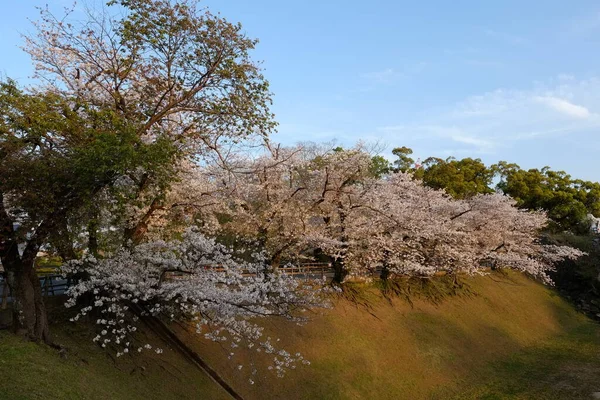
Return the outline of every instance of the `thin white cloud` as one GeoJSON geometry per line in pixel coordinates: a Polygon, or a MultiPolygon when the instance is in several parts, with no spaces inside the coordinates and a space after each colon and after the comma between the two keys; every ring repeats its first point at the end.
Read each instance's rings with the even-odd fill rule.
{"type": "Polygon", "coordinates": [[[515,45],[521,45],[527,43],[526,39],[520,36],[490,29],[484,29],[484,34],[494,39],[509,43],[515,45]]]}
{"type": "Polygon", "coordinates": [[[480,149],[489,148],[493,148],[496,144],[488,140],[485,140],[477,137],[471,136],[464,134],[458,134],[450,136],[453,141],[466,144],[475,146],[480,149]]]}
{"type": "Polygon", "coordinates": [[[558,75],[558,80],[561,81],[565,82],[566,81],[571,81],[575,80],[575,76],[566,73],[562,73],[558,75]]]}
{"type": "Polygon", "coordinates": [[[404,76],[403,74],[399,72],[392,68],[387,68],[383,70],[365,73],[361,75],[362,78],[376,83],[391,83],[404,76]]]}
{"type": "Polygon", "coordinates": [[[364,73],[360,75],[362,79],[372,83],[383,84],[395,83],[402,79],[408,78],[424,71],[427,67],[430,64],[422,61],[403,66],[400,68],[396,68],[390,67],[380,70],[364,73]]]}
{"type": "Polygon", "coordinates": [[[576,118],[589,118],[591,114],[589,110],[585,107],[578,105],[556,97],[548,96],[535,96],[534,99],[563,114],[576,118]]]}
{"type": "Polygon", "coordinates": [[[432,149],[452,148],[459,144],[463,145],[473,153],[488,154],[514,147],[517,142],[532,141],[542,141],[549,137],[572,136],[594,133],[600,128],[600,79],[579,80],[574,77],[564,75],[545,83],[536,82],[533,88],[528,90],[500,89],[467,98],[438,112],[431,112],[422,117],[396,125],[389,125],[378,128],[377,132],[386,140],[395,143],[399,142],[432,149]]]}
{"type": "Polygon", "coordinates": [[[385,126],[377,129],[382,134],[378,137],[382,139],[396,141],[399,136],[404,140],[409,137],[412,140],[432,140],[450,143],[459,143],[464,145],[468,145],[471,152],[482,153],[488,153],[499,145],[494,141],[479,137],[468,129],[467,127],[438,125],[436,124],[425,124],[421,125],[418,124],[414,125],[407,125],[385,126]]]}

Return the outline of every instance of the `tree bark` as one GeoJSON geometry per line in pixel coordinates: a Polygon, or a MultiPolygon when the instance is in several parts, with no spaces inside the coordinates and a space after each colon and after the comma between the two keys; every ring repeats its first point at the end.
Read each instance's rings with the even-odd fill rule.
{"type": "Polygon", "coordinates": [[[155,212],[163,207],[162,198],[156,197],[152,202],[148,210],[136,224],[130,228],[125,229],[124,236],[124,243],[126,247],[127,247],[141,243],[147,232],[149,228],[150,219],[151,219],[155,212]]]}
{"type": "Polygon", "coordinates": [[[343,258],[330,257],[332,268],[333,266],[334,274],[333,281],[336,283],[341,284],[344,280],[348,274],[343,258]]]}
{"type": "Polygon", "coordinates": [[[34,341],[39,341],[50,342],[47,311],[44,302],[40,282],[35,270],[34,263],[34,259],[25,260],[17,259],[7,265],[3,264],[6,270],[7,280],[9,286],[13,297],[13,328],[15,332],[20,335],[25,336],[34,341]]]}
{"type": "Polygon", "coordinates": [[[345,222],[347,215],[343,205],[340,200],[338,203],[338,214],[340,222],[340,241],[342,242],[341,251],[342,256],[332,259],[332,263],[334,270],[334,282],[341,284],[344,280],[348,274],[345,262],[346,253],[348,249],[348,245],[349,239],[346,230],[345,222]]]}
{"type": "Polygon", "coordinates": [[[384,264],[384,266],[383,266],[380,274],[380,278],[382,281],[386,281],[390,276],[390,272],[388,267],[384,264]]]}
{"type": "Polygon", "coordinates": [[[277,252],[271,257],[270,262],[271,272],[275,272],[279,269],[281,262],[281,252],[277,252]]]}
{"type": "Polygon", "coordinates": [[[19,248],[14,229],[14,225],[4,207],[2,191],[0,194],[0,258],[13,299],[13,328],[16,333],[27,337],[35,341],[50,342],[47,314],[38,277],[35,270],[35,259],[43,237],[47,235],[47,224],[42,223],[36,233],[31,237],[21,255],[18,249],[19,248]]]}
{"type": "Polygon", "coordinates": [[[88,235],[88,250],[94,257],[98,257],[98,248],[99,250],[98,241],[98,231],[99,227],[97,210],[94,210],[92,217],[89,222],[87,227],[88,235]]]}
{"type": "Polygon", "coordinates": [[[380,275],[380,279],[384,281],[386,281],[390,276],[390,271],[389,260],[390,254],[388,250],[384,250],[383,255],[382,265],[382,269],[380,275]]]}

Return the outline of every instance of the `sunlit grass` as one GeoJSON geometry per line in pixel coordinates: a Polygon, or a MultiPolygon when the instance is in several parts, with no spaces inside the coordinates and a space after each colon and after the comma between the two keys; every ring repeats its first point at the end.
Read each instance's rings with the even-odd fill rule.
{"type": "MultiPolygon", "coordinates": [[[[372,292],[359,296],[359,305],[340,298],[334,307],[302,328],[283,321],[268,323],[266,327],[270,336],[281,338],[281,343],[289,350],[302,352],[313,364],[291,372],[282,380],[260,370],[253,386],[248,384],[247,375],[236,370],[224,354],[226,350],[190,335],[188,341],[216,367],[247,399],[402,399],[491,398],[564,399],[589,398],[592,392],[600,391],[600,382],[592,377],[600,368],[600,327],[580,314],[551,290],[522,275],[513,272],[468,280],[468,295],[446,296],[434,304],[421,296],[412,300],[412,305],[400,297],[389,301],[372,292]],[[577,376],[572,376],[572,371],[579,371],[577,376]]],[[[261,358],[255,358],[256,363],[260,368],[261,358]]],[[[236,355],[247,362],[248,356],[236,355]]]]}
{"type": "MultiPolygon", "coordinates": [[[[285,321],[269,320],[266,325],[267,334],[282,341],[277,343],[293,352],[299,351],[311,361],[311,366],[301,366],[281,379],[267,371],[265,360],[238,351],[232,360],[228,359],[230,349],[205,341],[195,334],[185,335],[186,341],[246,399],[580,399],[587,399],[600,388],[600,326],[579,313],[552,290],[515,272],[475,278],[467,281],[468,291],[451,296],[446,294],[437,302],[428,301],[429,289],[423,290],[408,303],[402,296],[383,298],[373,287],[357,285],[353,287],[356,304],[343,296],[338,297],[334,308],[313,316],[310,324],[299,326],[285,321]],[[251,375],[251,360],[256,364],[257,374],[251,375]],[[240,372],[237,367],[240,362],[246,365],[240,372]],[[251,376],[255,384],[251,385],[247,379],[251,376]]],[[[5,332],[0,333],[0,399],[167,399],[226,398],[222,391],[191,365],[172,352],[120,358],[114,361],[91,342],[91,332],[87,326],[62,323],[53,327],[57,342],[68,345],[67,359],[61,358],[54,349],[24,341],[5,332]]],[[[151,344],[159,344],[156,338],[147,336],[151,344]]],[[[182,334],[181,326],[172,326],[182,334]]]]}

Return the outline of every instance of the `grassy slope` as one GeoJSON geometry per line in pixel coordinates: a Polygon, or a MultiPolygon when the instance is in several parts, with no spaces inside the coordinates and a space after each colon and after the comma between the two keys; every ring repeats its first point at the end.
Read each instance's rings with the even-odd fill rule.
{"type": "MultiPolygon", "coordinates": [[[[68,346],[66,359],[59,356],[57,351],[46,346],[25,341],[4,331],[0,331],[0,399],[20,400],[39,399],[109,399],[113,400],[124,399],[130,400],[169,399],[227,399],[228,397],[221,389],[202,373],[189,364],[177,354],[167,348],[160,356],[153,353],[143,353],[134,357],[122,357],[114,361],[91,342],[91,331],[87,326],[65,323],[51,328],[57,343],[63,343],[68,346]]],[[[152,345],[164,347],[156,338],[141,332],[152,345]]]]}
{"type": "Polygon", "coordinates": [[[380,299],[373,301],[372,315],[344,300],[338,302],[335,307],[302,328],[283,322],[270,324],[268,328],[272,336],[281,338],[281,343],[288,349],[302,352],[313,364],[308,367],[302,367],[281,380],[260,371],[253,386],[248,383],[248,375],[235,369],[227,359],[222,348],[189,335],[188,340],[246,399],[417,399],[423,398],[442,399],[452,398],[485,399],[567,399],[590,398],[590,394],[600,390],[600,327],[578,313],[552,291],[518,274],[512,273],[505,277],[497,275],[476,278],[469,283],[478,295],[465,298],[455,298],[438,305],[417,301],[413,307],[399,300],[392,306],[380,299]]]}
{"type": "MultiPolygon", "coordinates": [[[[600,327],[578,313],[550,290],[520,275],[511,273],[507,278],[496,275],[470,280],[470,286],[478,295],[450,299],[437,306],[426,302],[416,301],[413,307],[399,300],[392,306],[383,300],[373,297],[371,314],[345,300],[338,301],[335,308],[315,317],[308,325],[300,327],[284,322],[272,323],[267,327],[273,337],[280,337],[284,348],[301,352],[313,363],[279,379],[263,371],[254,377],[255,385],[248,385],[247,367],[239,372],[225,356],[226,350],[190,335],[189,343],[247,399],[449,399],[588,399],[592,392],[600,391],[600,327]]],[[[69,344],[67,359],[62,359],[54,349],[26,342],[0,331],[0,399],[213,399],[226,398],[223,392],[200,372],[170,350],[159,356],[154,354],[120,358],[115,362],[90,342],[91,333],[84,325],[63,324],[52,327],[58,343],[69,344]]],[[[148,336],[149,343],[161,345],[156,338],[148,336]]],[[[263,362],[256,357],[258,367],[263,362]]]]}

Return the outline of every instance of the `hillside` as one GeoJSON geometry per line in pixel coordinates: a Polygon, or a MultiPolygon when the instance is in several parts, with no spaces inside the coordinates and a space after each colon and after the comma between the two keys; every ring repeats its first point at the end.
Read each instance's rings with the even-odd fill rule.
{"type": "Polygon", "coordinates": [[[551,290],[519,274],[495,274],[470,280],[469,285],[475,294],[467,297],[453,298],[438,305],[418,300],[412,305],[398,299],[391,305],[386,301],[372,296],[370,313],[345,300],[338,301],[335,306],[302,328],[282,321],[268,326],[271,336],[280,338],[285,347],[292,351],[301,351],[312,364],[291,372],[283,379],[259,372],[254,385],[248,384],[248,377],[235,369],[235,364],[227,363],[223,348],[188,335],[186,340],[202,355],[247,399],[445,399],[449,398],[466,399],[566,399],[589,398],[592,393],[600,390],[600,326],[579,313],[551,290]]]}
{"type": "MultiPolygon", "coordinates": [[[[186,333],[181,326],[173,326],[183,339],[247,399],[589,399],[591,394],[600,390],[600,326],[579,313],[553,291],[519,274],[505,275],[495,274],[468,280],[471,295],[447,299],[437,305],[423,300],[414,300],[412,306],[403,300],[394,300],[392,305],[371,290],[367,296],[370,310],[343,299],[337,300],[334,308],[313,316],[311,323],[300,327],[281,320],[268,324],[269,334],[293,352],[300,351],[311,361],[311,366],[302,366],[281,379],[266,371],[261,358],[253,358],[260,370],[249,385],[248,366],[238,372],[237,363],[227,360],[228,349],[186,333]]],[[[214,399],[227,398],[226,394],[202,373],[169,348],[160,355],[149,353],[113,360],[90,341],[92,334],[88,326],[62,322],[52,327],[58,343],[66,344],[69,350],[64,358],[48,347],[27,342],[0,331],[0,399],[214,399]]],[[[153,345],[163,346],[157,338],[147,332],[142,332],[153,345]]]]}

